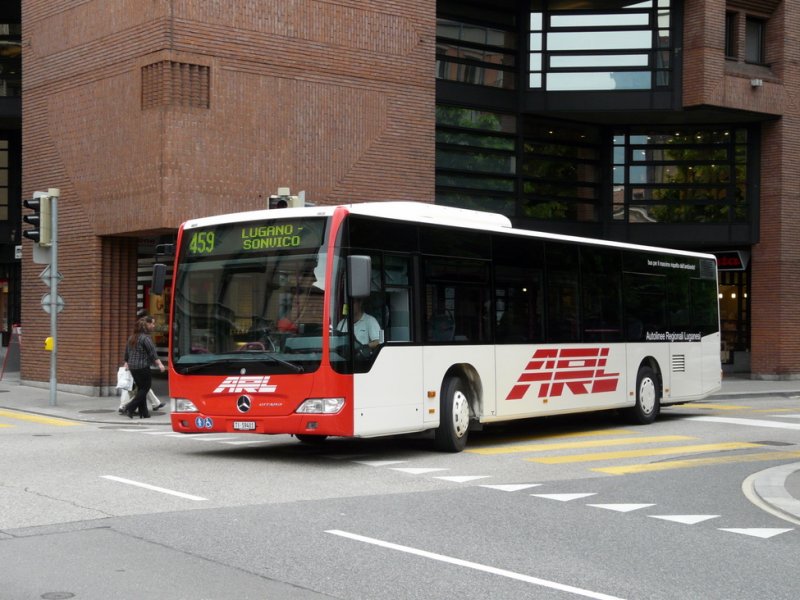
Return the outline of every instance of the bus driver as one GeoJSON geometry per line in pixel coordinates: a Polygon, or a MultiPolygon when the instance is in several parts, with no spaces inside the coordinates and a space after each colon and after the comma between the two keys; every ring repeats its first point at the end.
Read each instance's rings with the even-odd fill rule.
{"type": "MultiPolygon", "coordinates": [[[[381,330],[380,326],[376,318],[367,313],[363,312],[362,303],[361,299],[355,298],[352,302],[353,312],[354,334],[356,341],[363,346],[368,347],[373,351],[380,344],[381,330]]],[[[348,326],[346,315],[337,325],[337,331],[342,332],[348,332],[348,326]]]]}

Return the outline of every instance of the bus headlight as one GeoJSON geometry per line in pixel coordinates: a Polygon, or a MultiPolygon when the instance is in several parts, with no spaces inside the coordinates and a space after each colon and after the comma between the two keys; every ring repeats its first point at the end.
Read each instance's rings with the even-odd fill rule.
{"type": "Polygon", "coordinates": [[[303,414],[335,414],[342,410],[345,402],[345,398],[312,398],[304,401],[298,408],[296,412],[303,414]]]}
{"type": "Polygon", "coordinates": [[[172,398],[172,412],[199,412],[197,408],[190,400],[182,398],[172,398]]]}

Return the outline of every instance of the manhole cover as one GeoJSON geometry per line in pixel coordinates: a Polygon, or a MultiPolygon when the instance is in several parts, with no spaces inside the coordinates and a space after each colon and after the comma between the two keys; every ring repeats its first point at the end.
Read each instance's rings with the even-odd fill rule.
{"type": "Polygon", "coordinates": [[[93,410],[88,410],[78,411],[82,414],[101,414],[117,412],[111,409],[91,409],[93,410]]]}

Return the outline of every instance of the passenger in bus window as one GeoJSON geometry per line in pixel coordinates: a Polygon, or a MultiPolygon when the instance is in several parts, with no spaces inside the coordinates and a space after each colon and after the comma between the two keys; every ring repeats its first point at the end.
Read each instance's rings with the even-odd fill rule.
{"type": "MultiPolygon", "coordinates": [[[[354,336],[357,342],[373,351],[380,344],[381,334],[381,328],[376,318],[369,314],[363,311],[362,299],[355,298],[352,302],[354,330],[354,336]]],[[[348,325],[346,315],[337,326],[337,331],[342,332],[348,332],[348,325]]]]}

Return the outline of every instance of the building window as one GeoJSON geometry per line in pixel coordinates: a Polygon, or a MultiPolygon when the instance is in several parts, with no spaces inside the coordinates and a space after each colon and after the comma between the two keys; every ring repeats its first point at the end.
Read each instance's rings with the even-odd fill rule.
{"type": "Polygon", "coordinates": [[[529,26],[529,88],[551,91],[604,90],[646,90],[670,86],[672,46],[670,0],[610,0],[602,3],[604,10],[575,10],[570,0],[533,0],[529,26]]]}
{"type": "Polygon", "coordinates": [[[613,140],[613,219],[634,223],[719,223],[746,222],[749,216],[747,196],[747,130],[723,128],[673,128],[668,131],[655,129],[618,131],[613,140]]]}
{"type": "Polygon", "coordinates": [[[525,119],[523,131],[521,174],[522,196],[517,216],[528,219],[585,222],[598,222],[600,218],[601,184],[602,173],[599,137],[595,130],[583,126],[525,119]]]}
{"type": "Polygon", "coordinates": [[[764,49],[764,39],[765,21],[761,19],[751,17],[747,17],[745,27],[745,60],[747,63],[760,64],[765,64],[764,49]]]}
{"type": "Polygon", "coordinates": [[[726,58],[733,59],[737,59],[737,14],[733,12],[726,12],[725,39],[725,52],[726,58]]]}
{"type": "Polygon", "coordinates": [[[21,93],[21,25],[17,23],[0,23],[0,97],[19,97],[21,93]]]}
{"type": "Polygon", "coordinates": [[[510,216],[514,216],[517,190],[516,140],[517,132],[517,117],[503,113],[440,105],[436,109],[437,120],[436,141],[436,192],[438,204],[496,212],[510,216]]]}
{"type": "Polygon", "coordinates": [[[436,69],[438,79],[504,89],[516,89],[516,60],[517,48],[516,19],[514,14],[471,6],[458,2],[441,2],[437,8],[436,69]]]}
{"type": "Polygon", "coordinates": [[[8,140],[0,140],[0,221],[5,221],[9,219],[9,144],[8,140]]]}
{"type": "Polygon", "coordinates": [[[586,222],[598,222],[601,216],[602,176],[600,137],[596,129],[578,125],[547,122],[527,117],[521,119],[504,113],[440,105],[437,109],[436,154],[436,200],[438,204],[496,212],[517,219],[586,222]]]}

